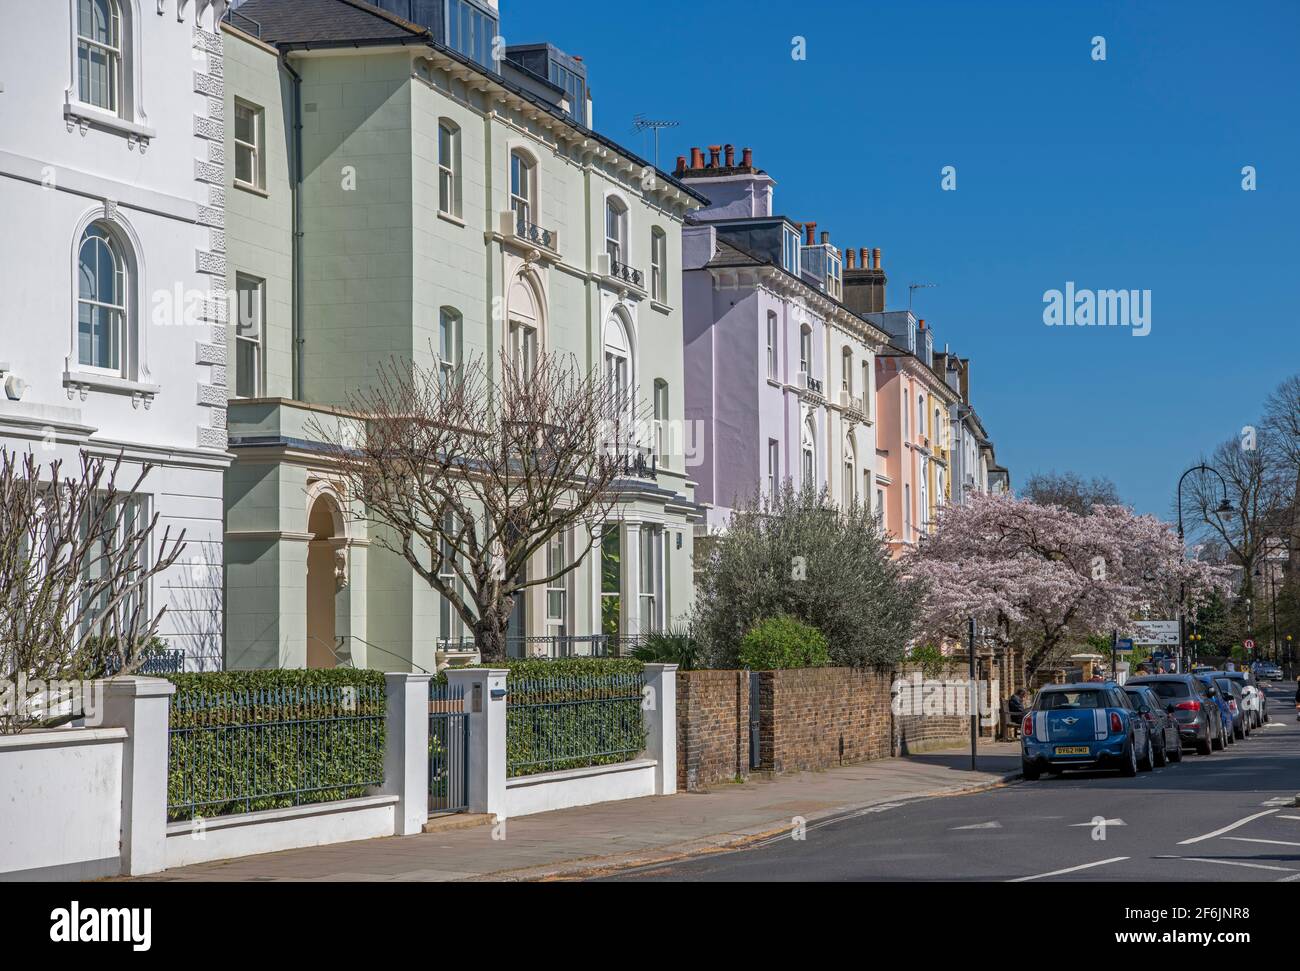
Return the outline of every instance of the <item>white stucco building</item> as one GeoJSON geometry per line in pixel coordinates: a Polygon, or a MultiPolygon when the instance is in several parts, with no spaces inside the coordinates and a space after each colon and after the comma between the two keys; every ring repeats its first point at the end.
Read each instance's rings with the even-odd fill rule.
{"type": "Polygon", "coordinates": [[[0,309],[0,446],[15,452],[33,451],[44,465],[61,458],[67,471],[79,464],[79,452],[124,459],[129,474],[145,462],[154,466],[142,489],[141,512],[159,515],[158,530],[185,531],[186,548],[178,564],[155,579],[149,602],[168,609],[160,632],[172,648],[184,649],[188,668],[220,665],[223,480],[227,464],[226,408],[223,69],[219,24],[227,3],[208,0],[4,0],[0,5],[0,164],[0,285],[7,297],[0,309]]]}

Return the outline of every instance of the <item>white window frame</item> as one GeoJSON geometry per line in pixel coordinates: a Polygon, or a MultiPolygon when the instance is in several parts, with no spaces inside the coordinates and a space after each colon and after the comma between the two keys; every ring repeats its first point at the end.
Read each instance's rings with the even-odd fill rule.
{"type": "Polygon", "coordinates": [[[258,398],[264,395],[264,359],[266,324],[265,318],[266,306],[266,280],[249,274],[237,272],[235,293],[236,305],[234,317],[234,335],[235,393],[232,398],[258,398]],[[253,369],[253,385],[251,394],[239,394],[240,382],[245,370],[240,366],[243,359],[241,350],[246,347],[252,347],[253,369]],[[255,294],[256,298],[249,306],[254,308],[255,320],[255,336],[247,335],[244,315],[245,305],[244,294],[246,290],[255,294]]]}
{"type": "Polygon", "coordinates": [[[437,361],[439,377],[446,382],[454,382],[460,377],[462,363],[463,316],[456,308],[449,306],[441,306],[439,310],[437,361]]]}
{"type": "Polygon", "coordinates": [[[263,148],[264,140],[264,123],[265,113],[262,107],[240,99],[235,99],[234,106],[235,119],[233,184],[242,188],[264,193],[265,188],[263,148]],[[251,115],[252,132],[253,142],[238,138],[238,120],[241,109],[251,115]],[[250,157],[251,173],[252,177],[251,181],[238,178],[240,151],[247,153],[250,157]]]}
{"type": "Polygon", "coordinates": [[[538,357],[540,339],[537,324],[511,318],[509,324],[510,358],[512,365],[520,370],[525,386],[530,385],[538,357]]]}
{"type": "Polygon", "coordinates": [[[665,442],[665,428],[669,418],[669,395],[668,382],[658,377],[653,384],[653,402],[655,453],[660,464],[664,463],[666,459],[665,442]]]}
{"type": "Polygon", "coordinates": [[[534,158],[522,149],[516,148],[511,151],[509,159],[509,193],[511,210],[514,212],[516,225],[523,221],[525,232],[528,224],[535,224],[535,217],[538,165],[534,158]]]}
{"type": "Polygon", "coordinates": [[[605,213],[605,244],[606,252],[611,261],[611,272],[615,263],[628,265],[628,206],[615,195],[606,196],[605,213]]]}
{"type": "Polygon", "coordinates": [[[651,295],[653,299],[661,303],[667,303],[667,237],[665,232],[657,226],[652,228],[651,237],[651,295]]]}
{"type": "Polygon", "coordinates": [[[800,336],[800,371],[811,377],[813,364],[813,346],[811,325],[801,323],[800,336]]]}
{"type": "Polygon", "coordinates": [[[768,377],[773,380],[779,380],[779,323],[777,315],[774,311],[769,311],[767,315],[767,365],[768,377]]]}
{"type": "Polygon", "coordinates": [[[566,533],[559,532],[548,539],[545,550],[546,564],[545,605],[544,616],[547,636],[565,637],[570,632],[569,613],[571,600],[569,586],[572,570],[552,580],[552,575],[572,560],[566,533]],[[558,614],[552,607],[558,601],[558,614]]]}
{"type": "Polygon", "coordinates": [[[456,123],[446,118],[440,118],[438,125],[439,130],[438,137],[439,210],[443,214],[459,218],[462,210],[460,177],[461,163],[461,129],[456,123]],[[442,137],[446,133],[446,146],[442,137]]]}
{"type": "MultiPolygon", "coordinates": [[[[446,641],[460,641],[464,636],[464,620],[446,597],[439,596],[439,636],[446,641]]],[[[442,553],[439,564],[438,575],[459,594],[462,590],[462,585],[456,572],[454,560],[455,550],[451,543],[444,538],[440,542],[442,553]]],[[[455,514],[449,510],[443,513],[443,527],[444,535],[454,532],[456,523],[455,514]]]]}
{"type": "Polygon", "coordinates": [[[112,33],[107,44],[83,33],[80,14],[81,4],[73,0],[74,90],[78,103],[115,116],[124,117],[126,72],[125,67],[129,26],[123,23],[121,0],[103,0],[109,8],[112,33]],[[107,78],[111,88],[110,104],[103,104],[88,96],[91,76],[89,61],[92,50],[102,54],[107,64],[107,78]],[[83,74],[82,47],[87,51],[87,70],[83,74]]]}
{"type": "Polygon", "coordinates": [[[769,496],[775,497],[778,491],[780,479],[780,442],[775,439],[768,439],[768,488],[769,496]]]}
{"type": "Polygon", "coordinates": [[[120,234],[103,220],[94,220],[85,227],[78,243],[76,262],[77,267],[75,357],[78,371],[120,377],[126,376],[129,366],[132,307],[130,289],[132,285],[130,254],[120,234]],[[81,293],[81,262],[83,252],[92,239],[107,251],[112,260],[113,285],[121,302],[113,303],[99,299],[102,295],[97,285],[94,297],[83,297],[81,293]],[[109,318],[111,327],[110,342],[117,360],[116,366],[94,363],[94,318],[97,312],[104,312],[109,318]],[[81,310],[83,306],[91,308],[91,361],[84,361],[81,355],[81,310]]]}

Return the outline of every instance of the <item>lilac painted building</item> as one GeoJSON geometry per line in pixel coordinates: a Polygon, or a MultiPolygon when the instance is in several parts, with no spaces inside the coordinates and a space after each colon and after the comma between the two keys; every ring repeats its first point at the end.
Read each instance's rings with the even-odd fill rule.
{"type": "Polygon", "coordinates": [[[843,256],[824,232],[818,241],[815,223],[797,223],[779,213],[774,204],[775,180],[754,165],[748,148],[738,163],[730,146],[711,146],[707,163],[701,149],[693,149],[690,161],[680,156],[675,175],[711,200],[711,205],[696,212],[683,231],[685,375],[685,414],[700,433],[696,499],[708,508],[706,526],[711,532],[722,528],[737,502],[758,493],[769,495],[785,478],[826,487],[836,502],[875,503],[876,445],[874,359],[888,335],[843,305],[843,256]]]}

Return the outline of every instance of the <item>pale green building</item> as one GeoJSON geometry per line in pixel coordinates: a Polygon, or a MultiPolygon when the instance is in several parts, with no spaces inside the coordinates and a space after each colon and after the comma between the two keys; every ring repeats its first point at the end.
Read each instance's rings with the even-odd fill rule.
{"type": "MultiPolygon", "coordinates": [[[[621,484],[617,528],[607,528],[602,546],[555,588],[533,587],[517,602],[510,632],[512,655],[596,653],[679,619],[692,604],[692,533],[700,517],[689,472],[682,388],[681,231],[684,216],[705,201],[695,192],[592,130],[587,84],[558,83],[507,58],[493,63],[481,38],[414,24],[368,5],[337,0],[246,0],[225,26],[225,136],[229,277],[239,300],[229,322],[229,446],[236,458],[225,479],[225,662],[228,667],[358,666],[434,670],[440,646],[456,648],[465,632],[449,606],[399,558],[384,550],[332,476],[313,424],[333,421],[351,392],[373,384],[379,366],[394,356],[453,364],[536,347],[564,351],[637,387],[655,421],[644,436],[645,462],[621,484]]],[[[587,537],[568,536],[559,555],[572,556],[587,537]]]]}

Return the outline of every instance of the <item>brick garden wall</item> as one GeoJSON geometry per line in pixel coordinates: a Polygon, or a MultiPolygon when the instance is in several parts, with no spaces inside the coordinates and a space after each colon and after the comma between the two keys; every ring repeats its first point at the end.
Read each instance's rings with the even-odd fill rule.
{"type": "MultiPolygon", "coordinates": [[[[958,715],[925,714],[893,715],[890,692],[895,676],[910,676],[915,668],[909,664],[895,669],[817,668],[759,672],[759,766],[764,770],[782,772],[815,770],[878,759],[937,746],[945,742],[960,743],[969,738],[969,719],[958,715]]],[[[749,673],[744,671],[694,671],[678,673],[678,788],[697,789],[749,774],[749,673]]],[[[965,678],[965,668],[956,666],[937,675],[938,679],[965,678]]]]}
{"type": "Polygon", "coordinates": [[[746,776],[749,772],[749,673],[744,671],[706,670],[702,671],[679,671],[677,683],[677,761],[679,790],[696,789],[722,782],[730,782],[738,775],[746,776]]]}

